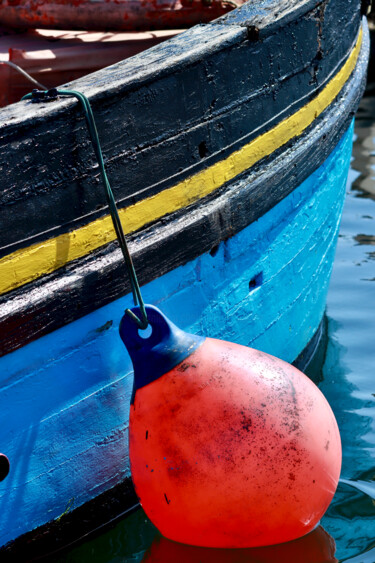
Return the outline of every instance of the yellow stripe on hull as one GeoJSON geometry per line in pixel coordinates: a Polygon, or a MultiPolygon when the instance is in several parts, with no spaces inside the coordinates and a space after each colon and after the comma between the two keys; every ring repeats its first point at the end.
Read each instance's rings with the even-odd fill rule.
{"type": "MultiPolygon", "coordinates": [[[[355,46],[348,59],[341,69],[315,98],[296,112],[225,159],[212,165],[172,187],[119,211],[125,234],[131,233],[164,216],[181,209],[212,193],[224,184],[251,167],[257,162],[302,133],[335,99],[355,68],[362,42],[362,28],[355,46]]],[[[109,214],[75,230],[16,251],[0,260],[0,294],[13,290],[44,275],[49,274],[73,260],[78,259],[116,239],[116,237],[109,214]]]]}

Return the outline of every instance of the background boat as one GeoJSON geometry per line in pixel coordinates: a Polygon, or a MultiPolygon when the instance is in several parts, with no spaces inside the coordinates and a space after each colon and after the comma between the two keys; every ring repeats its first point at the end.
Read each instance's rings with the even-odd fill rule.
{"type": "Polygon", "coordinates": [[[0,108],[18,101],[36,85],[32,83],[13,66],[6,64],[17,65],[47,89],[60,84],[66,83],[135,55],[182,32],[184,30],[157,30],[150,32],[79,31],[47,29],[33,29],[17,31],[7,29],[0,32],[0,108]]]}
{"type": "MultiPolygon", "coordinates": [[[[368,53],[368,34],[358,1],[249,3],[211,24],[198,26],[158,46],[70,85],[91,98],[108,170],[146,300],[157,305],[184,329],[251,345],[290,361],[307,361],[304,350],[319,332],[338,232],[352,145],[352,120],[364,87],[368,53]]],[[[63,99],[37,104],[23,102],[2,109],[0,161],[6,181],[1,203],[1,384],[2,450],[10,459],[11,471],[0,485],[2,544],[34,530],[19,540],[28,548],[61,524],[85,519],[81,510],[105,517],[136,502],[130,487],[127,453],[127,416],[132,383],[131,364],[116,332],[124,307],[131,305],[129,286],[108,214],[84,120],[76,102],[63,99]]]]}
{"type": "Polygon", "coordinates": [[[19,101],[30,89],[30,83],[13,65],[19,66],[47,89],[68,82],[134,55],[172,37],[195,24],[207,22],[228,12],[242,4],[243,0],[172,1],[156,2],[152,0],[115,0],[103,1],[81,0],[75,3],[68,0],[49,1],[36,3],[23,0],[15,2],[1,0],[0,5],[0,107],[19,101]]]}
{"type": "Polygon", "coordinates": [[[93,30],[97,31],[101,30],[138,31],[161,29],[173,29],[190,26],[201,23],[206,23],[222,15],[243,4],[243,0],[141,0],[77,0],[73,2],[69,0],[39,0],[37,4],[29,0],[1,0],[0,5],[0,20],[6,27],[19,29],[34,28],[93,30]]]}

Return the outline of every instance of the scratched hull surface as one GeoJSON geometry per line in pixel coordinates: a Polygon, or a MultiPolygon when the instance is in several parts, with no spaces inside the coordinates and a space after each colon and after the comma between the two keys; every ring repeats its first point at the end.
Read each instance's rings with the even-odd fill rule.
{"type": "MultiPolygon", "coordinates": [[[[361,23],[359,2],[327,2],[284,3],[268,1],[267,5],[282,16],[254,14],[254,5],[244,7],[216,22],[193,29],[149,51],[78,81],[73,85],[91,98],[108,169],[143,289],[145,301],[159,306],[176,324],[189,331],[253,346],[293,363],[318,330],[323,314],[350,162],[353,117],[364,87],[368,53],[367,25],[361,23]],[[337,17],[346,36],[338,45],[337,17]]],[[[4,440],[1,447],[10,460],[12,470],[0,486],[0,544],[5,544],[114,488],[129,477],[127,442],[128,409],[132,383],[131,363],[118,336],[118,324],[124,308],[131,305],[128,283],[114,236],[82,116],[72,101],[61,100],[40,106],[23,102],[2,110],[0,161],[8,182],[1,196],[2,229],[0,236],[1,349],[0,419],[4,440]]]]}

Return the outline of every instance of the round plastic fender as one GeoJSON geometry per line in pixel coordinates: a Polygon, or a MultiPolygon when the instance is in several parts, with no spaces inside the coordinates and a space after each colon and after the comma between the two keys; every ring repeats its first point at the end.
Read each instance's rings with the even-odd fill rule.
{"type": "Polygon", "coordinates": [[[147,307],[152,333],[148,339],[142,339],[131,321],[125,317],[119,330],[132,358],[135,371],[135,382],[130,414],[130,459],[132,476],[137,494],[146,513],[163,535],[170,539],[187,544],[210,547],[249,547],[276,544],[299,538],[312,530],[325,512],[336,490],[341,466],[341,445],[339,431],[330,406],[318,388],[301,372],[287,363],[259,351],[228,342],[190,335],[179,330],[156,309],[147,307]]]}

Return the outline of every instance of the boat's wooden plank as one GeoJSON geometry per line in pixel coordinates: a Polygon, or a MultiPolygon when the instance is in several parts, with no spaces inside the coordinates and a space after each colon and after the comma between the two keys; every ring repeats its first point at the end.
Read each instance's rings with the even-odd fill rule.
{"type": "MultiPolygon", "coordinates": [[[[157,194],[142,200],[119,211],[119,216],[123,223],[126,234],[139,230],[169,214],[183,209],[207,196],[211,196],[226,184],[293,139],[298,137],[334,100],[353,71],[357,62],[362,42],[362,31],[357,40],[356,45],[345,64],[320,93],[302,108],[267,131],[228,156],[185,180],[157,194]]],[[[0,292],[4,293],[54,271],[72,261],[80,258],[114,240],[115,235],[110,217],[106,216],[76,229],[69,233],[65,233],[12,253],[0,260],[0,292]]]]}
{"type": "MultiPolygon", "coordinates": [[[[79,81],[73,86],[89,93],[95,84],[94,108],[109,173],[119,206],[125,206],[155,194],[221,159],[305,103],[308,95],[322,87],[336,65],[342,62],[344,44],[348,52],[354,39],[352,16],[347,17],[347,31],[344,42],[329,41],[328,30],[324,56],[319,51],[320,39],[325,28],[317,24],[314,13],[293,23],[293,32],[279,31],[262,43],[246,41],[246,31],[236,26],[206,26],[189,32],[144,54],[146,60],[151,56],[151,64],[156,52],[165,63],[178,43],[191,47],[190,34],[198,42],[203,40],[203,32],[210,46],[209,52],[202,46],[202,62],[184,57],[182,67],[172,56],[171,72],[162,75],[168,69],[159,67],[157,78],[152,70],[143,68],[144,82],[141,86],[133,72],[137,57],[79,81]],[[121,76],[124,82],[113,91],[112,83],[121,76]],[[133,81],[127,78],[133,74],[133,81]]],[[[0,128],[0,162],[8,184],[0,195],[0,201],[5,211],[0,234],[1,255],[61,232],[65,232],[105,214],[104,199],[83,118],[78,116],[71,102],[57,101],[40,107],[26,103],[2,110],[0,116],[5,120],[0,128]],[[19,127],[20,116],[24,116],[23,127],[19,127]]]]}
{"type": "MultiPolygon", "coordinates": [[[[326,2],[319,0],[259,0],[257,1],[249,1],[236,10],[225,15],[220,18],[220,23],[228,25],[238,25],[249,28],[252,37],[256,37],[263,38],[277,29],[286,25],[302,15],[319,6],[323,6],[326,2]]],[[[210,23],[216,24],[215,21],[210,23]]]]}
{"type": "MultiPolygon", "coordinates": [[[[120,218],[124,225],[125,233],[129,234],[172,213],[183,209],[207,196],[211,196],[226,184],[287,143],[302,134],[309,125],[329,106],[339,93],[356,66],[362,43],[362,30],[354,48],[345,64],[323,90],[320,94],[298,111],[223,160],[207,168],[200,173],[166,190],[119,211],[120,218]]],[[[76,229],[72,232],[63,234],[13,253],[0,260],[0,270],[1,274],[0,291],[4,293],[54,271],[72,261],[80,258],[114,240],[115,236],[109,215],[76,229]]]]}

